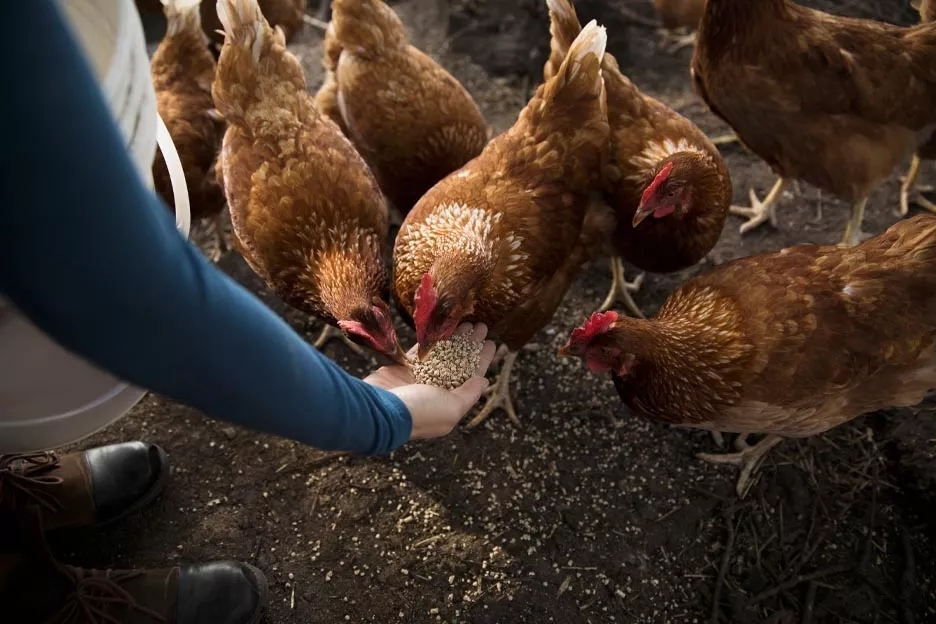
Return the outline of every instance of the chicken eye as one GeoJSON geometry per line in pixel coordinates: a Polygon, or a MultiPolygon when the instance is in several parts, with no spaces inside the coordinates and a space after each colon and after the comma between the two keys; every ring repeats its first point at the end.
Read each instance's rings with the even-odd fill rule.
{"type": "Polygon", "coordinates": [[[604,355],[612,356],[615,355],[615,351],[612,347],[606,346],[602,346],[599,348],[600,352],[604,355]]]}

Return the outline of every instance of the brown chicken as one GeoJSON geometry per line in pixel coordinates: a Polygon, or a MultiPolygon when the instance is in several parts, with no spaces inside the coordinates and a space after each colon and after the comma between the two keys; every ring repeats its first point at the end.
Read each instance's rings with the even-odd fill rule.
{"type": "MultiPolygon", "coordinates": [[[[164,0],[168,31],[151,58],[151,73],[157,99],[157,110],[166,125],[182,164],[189,198],[192,221],[214,217],[218,242],[217,253],[213,254],[215,259],[226,250],[223,226],[223,210],[227,200],[215,173],[215,164],[225,129],[225,125],[212,100],[211,87],[217,67],[200,24],[199,0],[164,0]]],[[[154,188],[173,211],[175,204],[169,172],[162,154],[157,152],[153,166],[154,188]]]]}
{"type": "Polygon", "coordinates": [[[605,237],[612,214],[592,197],[607,150],[609,132],[600,63],[607,42],[604,28],[591,21],[572,44],[566,58],[556,75],[538,88],[512,128],[491,141],[479,156],[432,188],[409,213],[397,237],[394,253],[394,291],[399,306],[413,318],[421,359],[440,341],[451,336],[461,321],[484,322],[490,329],[490,336],[500,340],[509,351],[486,404],[468,427],[476,426],[496,408],[502,406],[511,420],[519,425],[509,390],[510,374],[518,350],[550,320],[579,269],[605,237]]]}
{"type": "Polygon", "coordinates": [[[787,181],[801,179],[852,203],[852,215],[844,236],[844,244],[854,244],[864,237],[860,230],[867,199],[874,186],[931,137],[936,124],[936,25],[926,24],[904,28],[870,20],[839,17],[802,7],[787,0],[708,0],[691,66],[696,89],[714,113],[731,125],[745,146],[767,162],[780,178],[762,203],[751,190],[751,208],[732,208],[733,213],[750,217],[741,227],[742,233],[768,220],[776,223],[775,206],[787,181]]]}
{"type": "Polygon", "coordinates": [[[593,372],[611,372],[620,397],[635,412],[656,421],[718,431],[770,434],[759,443],[733,454],[700,456],[711,461],[738,463],[744,466],[737,490],[743,497],[759,459],[783,438],[816,435],[866,413],[885,408],[916,405],[936,383],[936,216],[923,215],[899,222],[880,235],[855,247],[804,245],[732,261],[687,282],[673,293],[653,320],[641,320],[600,312],[575,331],[560,354],[581,357],[593,372]]]}
{"type": "Polygon", "coordinates": [[[327,75],[318,99],[319,110],[328,111],[335,122],[342,126],[374,173],[384,193],[401,215],[405,215],[420,197],[437,182],[479,154],[488,140],[488,130],[480,111],[470,95],[458,81],[430,57],[409,44],[403,25],[396,13],[382,0],[332,0],[332,21],[326,35],[324,64],[327,75]],[[341,121],[334,118],[335,110],[340,113],[341,121]]]}
{"type": "MultiPolygon", "coordinates": [[[[913,157],[909,170],[902,182],[900,197],[900,216],[905,216],[909,210],[909,194],[915,187],[920,168],[923,160],[936,160],[936,136],[934,136],[917,150],[913,157]]],[[[919,12],[922,24],[936,21],[936,4],[930,0],[911,0],[911,5],[919,12]]],[[[915,201],[921,206],[932,212],[936,212],[936,204],[919,194],[915,201]]],[[[920,191],[933,189],[925,188],[916,187],[920,191]]]]}
{"type": "Polygon", "coordinates": [[[705,0],[653,0],[654,6],[660,18],[666,33],[664,40],[669,52],[674,52],[687,46],[693,45],[696,39],[696,30],[704,12],[705,0]]]}
{"type": "MultiPolygon", "coordinates": [[[[612,288],[600,309],[606,310],[620,299],[634,315],[643,316],[629,293],[638,289],[642,274],[633,284],[625,281],[622,257],[642,270],[665,273],[683,269],[699,262],[714,246],[720,237],[731,201],[732,187],[728,170],[716,147],[694,124],[659,101],[642,93],[620,70],[614,57],[606,52],[602,65],[611,135],[609,162],[603,181],[604,198],[616,212],[617,226],[612,235],[612,247],[617,257],[612,258],[612,288]]],[[[554,75],[581,27],[571,0],[547,0],[551,24],[551,52],[543,72],[547,79],[554,75]]]]}
{"type": "MultiPolygon", "coordinates": [[[[282,28],[287,42],[291,41],[305,23],[312,23],[316,21],[305,16],[307,0],[259,0],[259,4],[269,23],[274,27],[278,26],[282,28]]],[[[202,27],[212,44],[212,50],[217,49],[224,41],[222,26],[217,16],[215,0],[200,0],[200,10],[202,27]]],[[[160,0],[136,0],[136,6],[140,13],[154,13],[160,10],[160,0]]]]}
{"type": "Polygon", "coordinates": [[[388,232],[387,207],[368,168],[347,139],[316,110],[298,60],[286,50],[282,31],[272,29],[263,17],[256,0],[219,0],[217,7],[226,35],[213,88],[214,100],[228,122],[220,158],[220,169],[231,211],[235,242],[248,264],[284,302],[324,320],[329,325],[316,343],[320,347],[337,325],[347,338],[400,362],[405,361],[384,296],[388,285],[385,249],[388,232]]]}

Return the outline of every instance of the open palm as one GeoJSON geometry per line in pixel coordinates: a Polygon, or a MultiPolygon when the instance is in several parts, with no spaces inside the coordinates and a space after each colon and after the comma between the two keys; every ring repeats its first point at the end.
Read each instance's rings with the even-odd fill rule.
{"type": "MultiPolygon", "coordinates": [[[[382,367],[364,379],[365,382],[391,392],[401,399],[408,409],[412,419],[411,439],[438,437],[449,433],[480,398],[488,384],[484,376],[494,356],[495,350],[493,342],[485,340],[488,328],[483,324],[472,325],[467,323],[460,326],[456,333],[470,333],[473,341],[483,343],[479,366],[474,376],[457,388],[451,390],[417,383],[410,368],[403,365],[390,365],[382,367]]],[[[410,358],[415,357],[416,351],[415,345],[407,354],[410,358]]]]}

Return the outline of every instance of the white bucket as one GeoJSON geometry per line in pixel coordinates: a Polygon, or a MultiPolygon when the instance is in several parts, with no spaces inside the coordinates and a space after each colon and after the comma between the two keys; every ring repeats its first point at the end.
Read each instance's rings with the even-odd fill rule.
{"type": "MultiPolygon", "coordinates": [[[[46,450],[72,443],[92,434],[126,414],[145,394],[144,390],[127,384],[58,346],[6,301],[0,298],[0,453],[28,452],[46,450]]],[[[190,230],[190,207],[180,161],[164,124],[158,116],[141,21],[132,0],[59,0],[59,5],[70,22],[92,66],[139,171],[152,188],[152,164],[158,144],[166,160],[171,177],[178,228],[186,238],[190,230]]]]}

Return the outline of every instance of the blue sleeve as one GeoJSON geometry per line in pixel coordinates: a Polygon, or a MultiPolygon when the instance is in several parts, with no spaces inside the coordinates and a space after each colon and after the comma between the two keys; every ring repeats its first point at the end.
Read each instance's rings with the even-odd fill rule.
{"type": "Polygon", "coordinates": [[[200,252],[177,233],[171,213],[142,182],[75,38],[52,0],[1,3],[0,23],[15,24],[0,41],[5,86],[0,105],[0,291],[56,341],[123,379],[192,406],[213,417],[322,448],[373,454],[391,451],[410,438],[411,416],[398,397],[348,375],[306,342],[256,298],[209,263],[200,252]]]}

